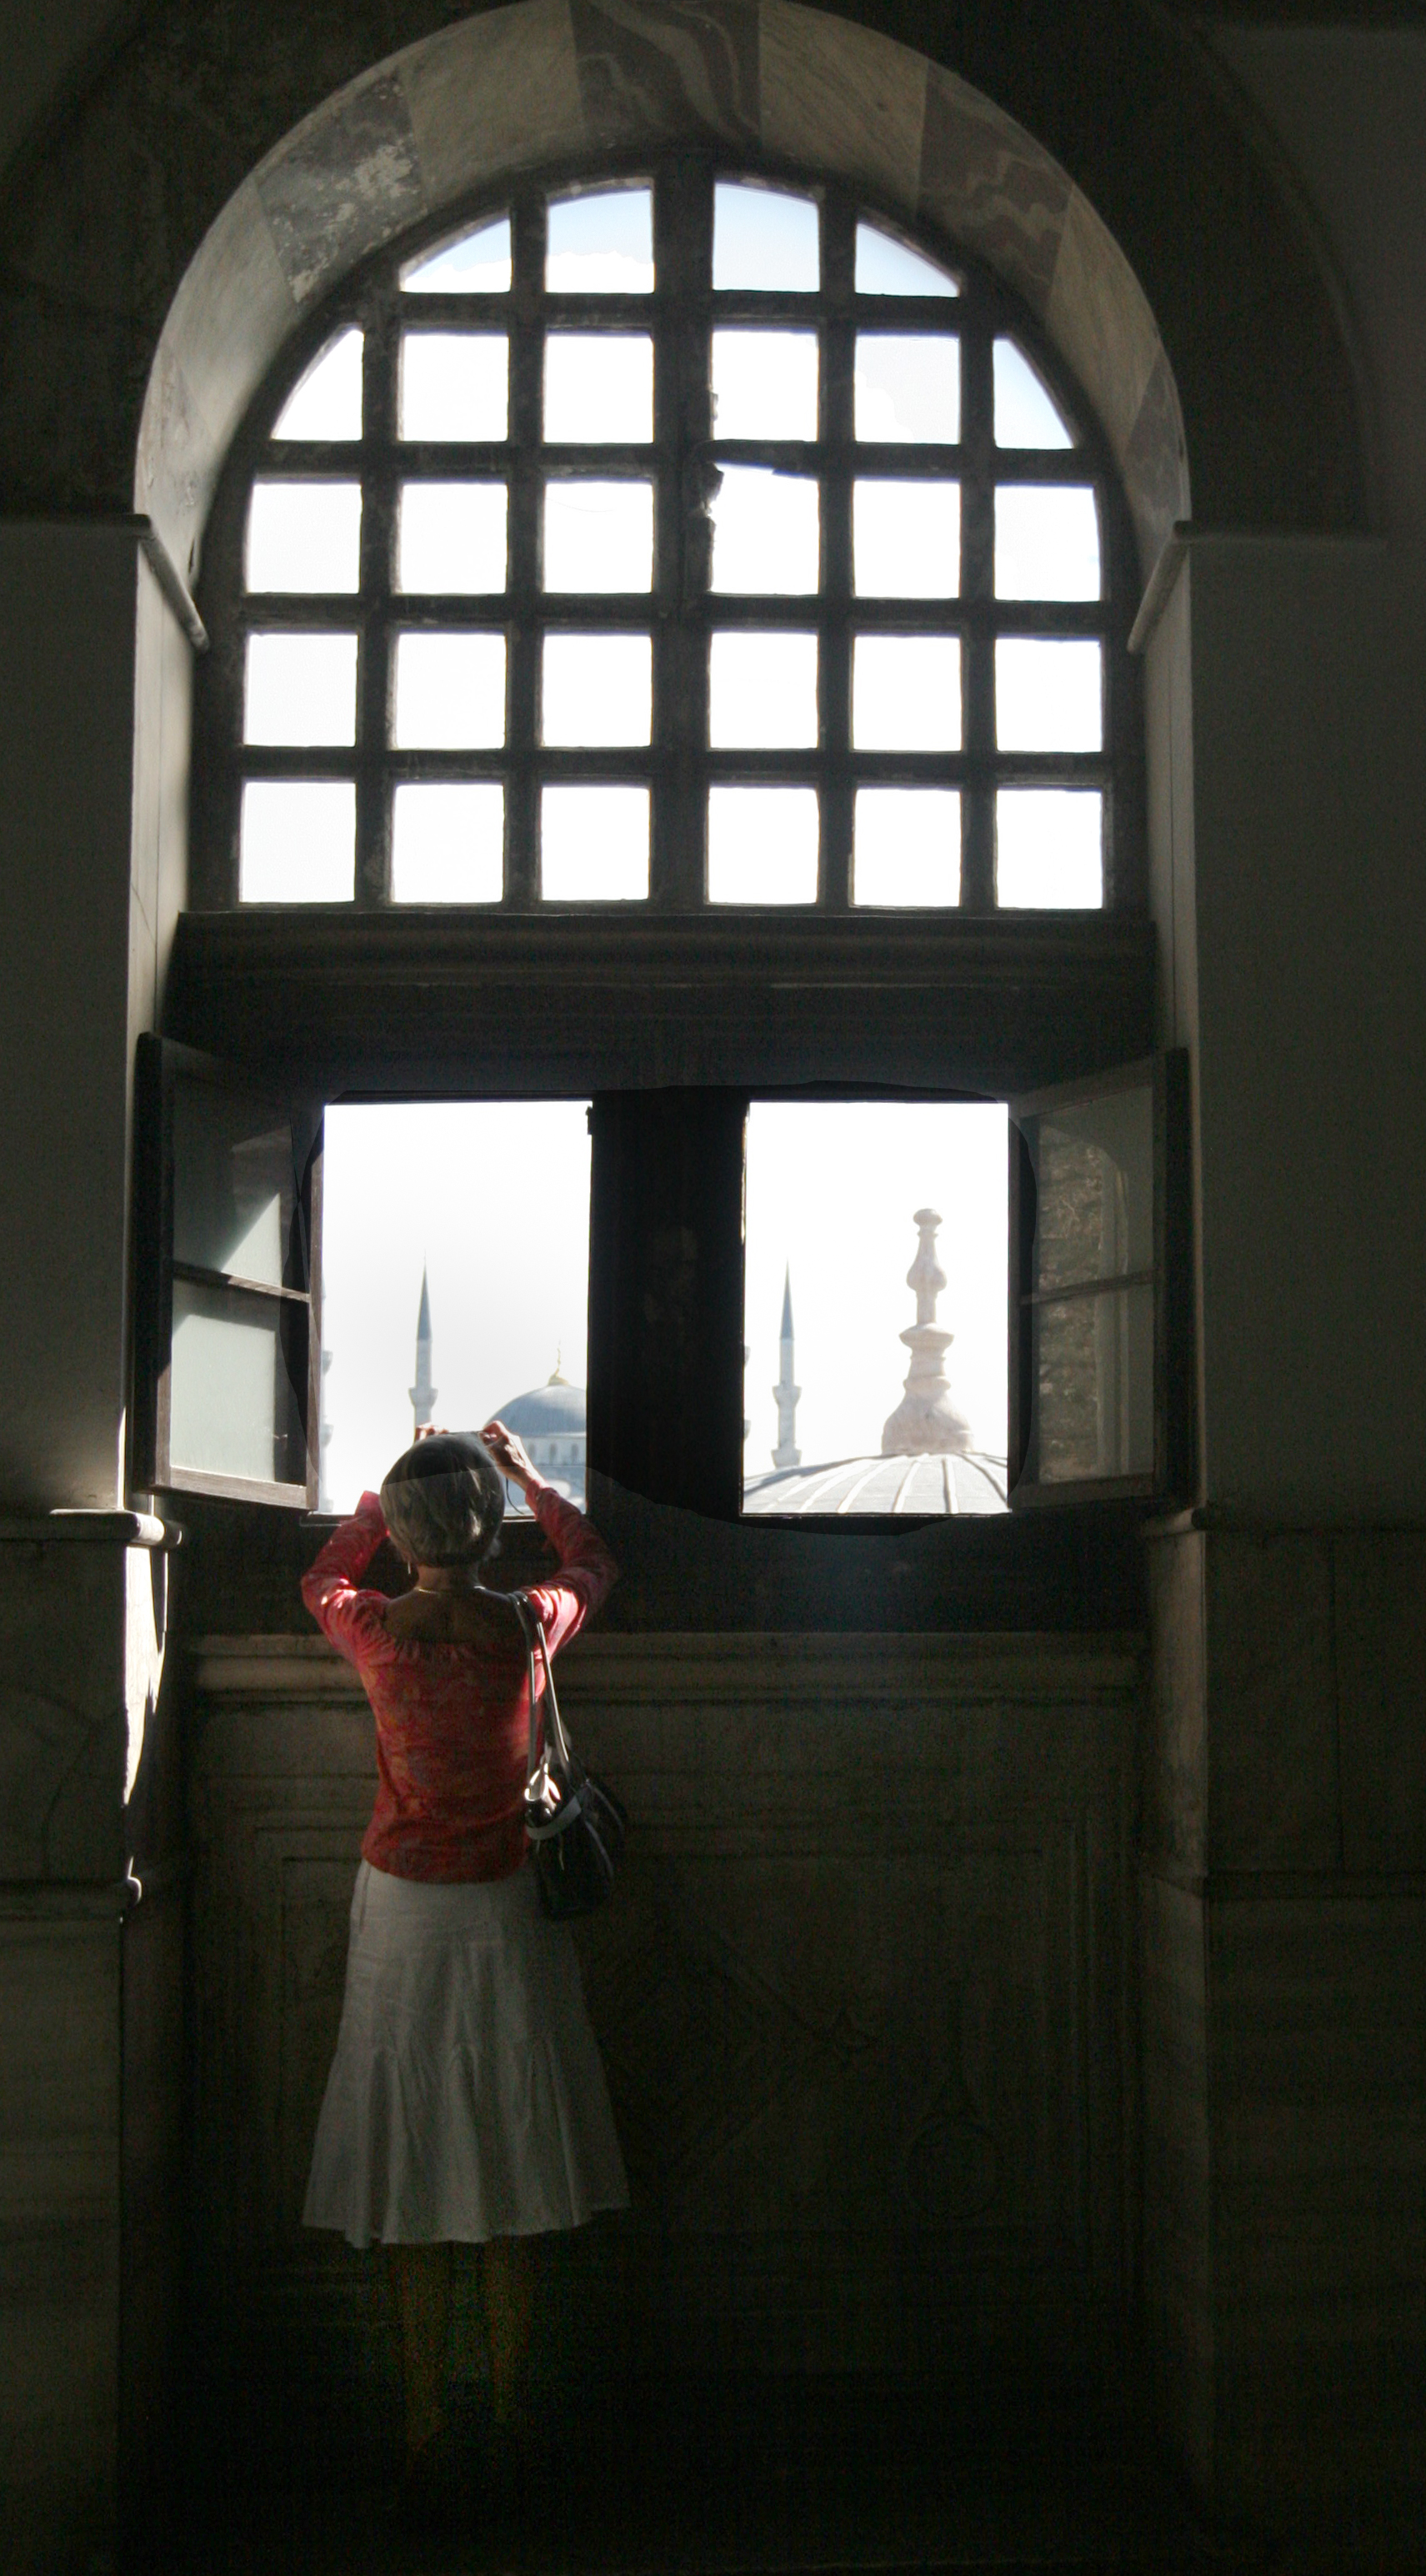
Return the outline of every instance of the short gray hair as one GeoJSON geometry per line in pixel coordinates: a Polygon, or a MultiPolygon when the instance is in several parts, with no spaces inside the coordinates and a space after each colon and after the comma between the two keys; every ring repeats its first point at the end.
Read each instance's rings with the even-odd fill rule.
{"type": "Polygon", "coordinates": [[[403,1553],[418,1565],[448,1566],[477,1562],[491,1552],[505,1511],[503,1480],[487,1449],[474,1435],[438,1434],[415,1444],[394,1463],[381,1487],[381,1504],[388,1529],[403,1553]]]}

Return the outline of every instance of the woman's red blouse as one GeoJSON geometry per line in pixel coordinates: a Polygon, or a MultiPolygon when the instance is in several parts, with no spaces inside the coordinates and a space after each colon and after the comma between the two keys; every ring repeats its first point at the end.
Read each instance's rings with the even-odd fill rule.
{"type": "MultiPolygon", "coordinates": [[[[521,1867],[527,1848],[522,1816],[528,1744],[528,1682],[523,1638],[512,1610],[508,1640],[497,1632],[488,1644],[403,1638],[387,1633],[388,1596],[359,1588],[359,1579],[386,1535],[380,1501],[369,1491],[324,1547],[301,1585],[304,1603],[338,1651],[356,1667],[375,1715],[379,1782],[375,1809],[361,1849],[374,1868],[408,1879],[445,1882],[499,1879],[521,1867]]],[[[552,1653],[574,1635],[607,1595],[619,1569],[591,1522],[547,1484],[531,1489],[534,1517],[560,1556],[558,1578],[528,1591],[552,1653]]]]}

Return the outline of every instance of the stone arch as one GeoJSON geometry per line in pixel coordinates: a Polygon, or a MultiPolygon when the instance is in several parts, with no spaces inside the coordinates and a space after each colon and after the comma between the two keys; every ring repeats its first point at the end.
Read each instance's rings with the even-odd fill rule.
{"type": "Polygon", "coordinates": [[[339,261],[445,192],[444,157],[494,172],[517,124],[527,161],[704,129],[756,156],[790,151],[854,175],[980,252],[1024,293],[1097,403],[1121,459],[1146,546],[1185,505],[1184,426],[1199,517],[1217,527],[1345,528],[1367,519],[1358,395],[1330,296],[1307,236],[1190,34],[1131,0],[1103,0],[1088,21],[1051,0],[964,0],[952,16],[898,16],[927,49],[916,54],[866,25],[880,0],[842,0],[837,12],[759,0],[534,0],[457,19],[450,0],[362,0],[302,23],[278,0],[248,0],[236,14],[193,0],[161,0],[111,49],[65,116],[13,166],[0,217],[0,508],[25,512],[132,507],[137,443],[140,493],[184,562],[263,347],[271,354],[339,261]],[[312,274],[297,239],[316,214],[330,264],[312,274]]]}
{"type": "Polygon", "coordinates": [[[152,515],[177,561],[192,566],[218,468],[250,395],[313,304],[358,262],[404,230],[517,170],[712,134],[746,157],[838,172],[980,256],[1029,304],[1098,412],[1124,479],[1146,575],[1173,523],[1189,510],[1184,430],[1173,375],[1144,292],[1113,237],[1065,170],[1018,124],[956,75],[869,29],[790,0],[721,0],[715,14],[611,0],[598,12],[556,0],[520,0],[422,39],[340,90],[270,152],[210,227],[180,286],[157,349],[139,432],[135,508],[152,515]]]}

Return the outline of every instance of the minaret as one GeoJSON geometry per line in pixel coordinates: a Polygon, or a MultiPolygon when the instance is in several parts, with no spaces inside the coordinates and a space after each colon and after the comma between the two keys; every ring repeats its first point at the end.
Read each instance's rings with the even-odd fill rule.
{"type": "Polygon", "coordinates": [[[801,1463],[801,1454],[795,1443],[795,1414],[802,1390],[794,1382],[794,1336],[790,1292],[790,1266],[785,1273],[784,1299],[780,1337],[780,1368],[779,1381],[772,1391],[778,1408],[778,1444],[772,1452],[773,1466],[778,1469],[795,1467],[801,1463]]]}
{"type": "Polygon", "coordinates": [[[911,1354],[902,1400],[883,1427],[881,1455],[964,1454],[971,1448],[970,1427],[954,1408],[942,1363],[954,1336],[936,1325],[936,1300],[948,1283],[935,1254],[935,1239],[943,1220],[938,1212],[925,1207],[912,1218],[919,1231],[918,1251],[906,1278],[917,1299],[916,1322],[899,1336],[911,1354]]]}
{"type": "Polygon", "coordinates": [[[432,1381],[432,1336],[427,1273],[424,1264],[417,1325],[415,1383],[408,1392],[413,1408],[415,1430],[419,1431],[432,1426],[437,1390],[432,1381]]]}

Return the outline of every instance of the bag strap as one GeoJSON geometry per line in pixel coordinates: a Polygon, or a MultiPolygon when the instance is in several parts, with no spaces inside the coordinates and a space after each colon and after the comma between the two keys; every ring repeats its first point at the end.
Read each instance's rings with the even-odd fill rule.
{"type": "Polygon", "coordinates": [[[529,1705],[529,1722],[527,1764],[527,1793],[539,1770],[539,1702],[546,1701],[549,1747],[567,1772],[570,1764],[570,1748],[559,1711],[550,1655],[540,1616],[525,1593],[516,1591],[507,1596],[521,1626],[526,1652],[529,1705]],[[538,1640],[544,1675],[544,1688],[537,1696],[535,1670],[535,1640],[538,1640]]]}

